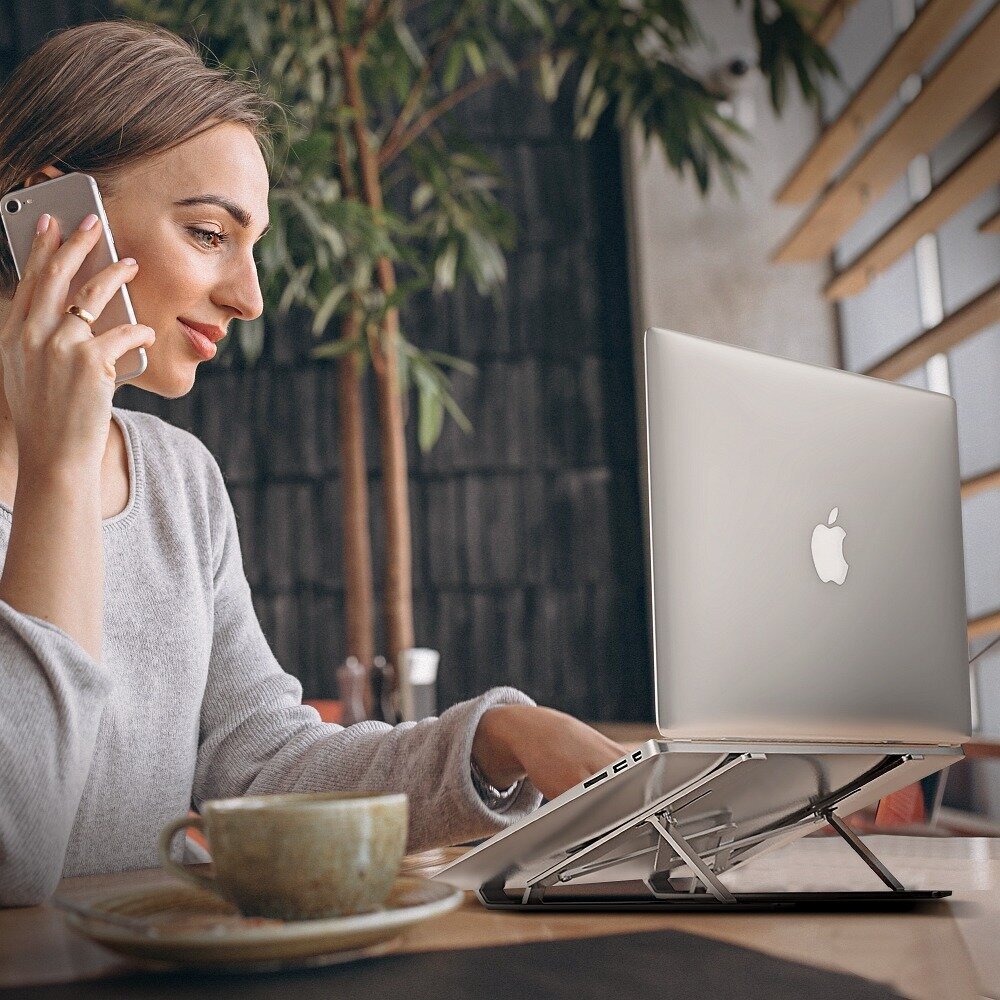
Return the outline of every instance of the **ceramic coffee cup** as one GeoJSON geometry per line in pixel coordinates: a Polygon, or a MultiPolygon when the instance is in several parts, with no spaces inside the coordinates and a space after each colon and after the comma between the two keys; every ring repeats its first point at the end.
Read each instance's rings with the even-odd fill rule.
{"type": "Polygon", "coordinates": [[[217,894],[235,904],[244,916],[262,916],[288,920],[320,919],[375,910],[383,903],[399,870],[406,843],[408,811],[406,795],[338,792],[267,795],[205,801],[200,816],[183,816],[166,825],[158,840],[161,866],[186,880],[217,894]],[[170,859],[170,846],[177,833],[189,827],[204,831],[214,861],[214,878],[186,868],[170,859]]]}

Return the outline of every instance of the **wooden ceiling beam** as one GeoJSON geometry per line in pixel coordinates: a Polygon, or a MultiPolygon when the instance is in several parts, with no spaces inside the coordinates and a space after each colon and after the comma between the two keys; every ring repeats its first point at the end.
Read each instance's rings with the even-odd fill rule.
{"type": "Polygon", "coordinates": [[[773,256],[774,261],[784,263],[823,259],[873,202],[882,196],[904,171],[914,157],[930,150],[1000,86],[1000,4],[996,4],[982,19],[922,88],[916,97],[856,161],[843,178],[830,187],[773,256]]]}
{"type": "Polygon", "coordinates": [[[824,46],[828,45],[842,26],[850,9],[856,4],[857,0],[830,0],[822,8],[812,32],[815,38],[824,46]]]}
{"type": "Polygon", "coordinates": [[[968,622],[968,636],[970,640],[987,637],[1000,631],[1000,609],[991,613],[973,619],[968,622]]]}
{"type": "Polygon", "coordinates": [[[949,218],[1000,180],[1000,132],[982,145],[956,168],[921,201],[833,278],[825,290],[826,298],[835,301],[858,294],[864,290],[875,277],[889,268],[925,234],[935,231],[949,218]]]}
{"type": "Polygon", "coordinates": [[[986,491],[1000,488],[1000,468],[963,480],[961,487],[962,498],[966,499],[986,491]]]}
{"type": "Polygon", "coordinates": [[[986,234],[1000,235],[1000,211],[999,211],[980,224],[979,231],[986,234]]]}
{"type": "Polygon", "coordinates": [[[1000,281],[931,328],[867,370],[864,374],[885,379],[897,379],[907,374],[937,354],[944,353],[988,326],[1000,321],[1000,281]]]}
{"type": "Polygon", "coordinates": [[[805,203],[819,194],[840,165],[855,147],[867,129],[896,94],[906,78],[918,72],[955,26],[971,4],[973,0],[928,0],[910,25],[856,92],[835,121],[828,125],[775,197],[778,202],[786,204],[805,203]]]}

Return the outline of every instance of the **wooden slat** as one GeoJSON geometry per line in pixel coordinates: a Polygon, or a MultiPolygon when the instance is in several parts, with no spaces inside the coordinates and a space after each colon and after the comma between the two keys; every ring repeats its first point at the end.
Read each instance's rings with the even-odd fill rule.
{"type": "Polygon", "coordinates": [[[774,255],[776,262],[790,262],[822,259],[874,200],[882,196],[902,173],[914,157],[931,149],[1000,86],[1000,7],[999,3],[984,17],[923,87],[917,96],[859,158],[840,181],[833,184],[774,255]]]}
{"type": "Polygon", "coordinates": [[[962,499],[966,499],[986,491],[1000,488],[1000,468],[998,468],[963,481],[961,488],[962,499]]]}
{"type": "Polygon", "coordinates": [[[902,377],[935,355],[947,351],[984,328],[1000,320],[1000,281],[947,317],[940,323],[908,343],[900,349],[867,370],[864,374],[887,379],[894,379],[902,377]]]}
{"type": "Polygon", "coordinates": [[[989,759],[1000,759],[1000,740],[984,738],[976,738],[962,745],[966,757],[972,758],[989,759]]]}
{"type": "Polygon", "coordinates": [[[1000,631],[1000,610],[991,613],[969,621],[968,626],[968,636],[970,640],[987,637],[1000,631]]]}
{"type": "Polygon", "coordinates": [[[991,234],[1000,235],[1000,211],[999,211],[979,225],[979,231],[984,233],[991,234]]]}
{"type": "Polygon", "coordinates": [[[833,278],[824,291],[828,299],[836,301],[862,292],[875,277],[886,270],[918,241],[925,234],[934,231],[945,221],[1000,180],[1000,132],[980,147],[957,167],[928,195],[833,278]]]}
{"type": "Polygon", "coordinates": [[[919,70],[955,26],[973,0],[928,0],[911,24],[857,91],[835,121],[829,124],[775,197],[779,203],[804,203],[817,195],[878,115],[895,95],[906,78],[919,70]]]}
{"type": "Polygon", "coordinates": [[[840,29],[849,11],[858,0],[830,0],[823,9],[813,31],[814,37],[824,46],[828,44],[840,29]]]}

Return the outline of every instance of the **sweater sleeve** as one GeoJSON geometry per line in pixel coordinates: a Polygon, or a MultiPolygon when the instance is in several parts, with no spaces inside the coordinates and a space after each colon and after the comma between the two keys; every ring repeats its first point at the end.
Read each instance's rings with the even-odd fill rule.
{"type": "Polygon", "coordinates": [[[472,743],[480,717],[490,708],[504,704],[534,704],[527,696],[512,688],[496,688],[478,698],[452,706],[439,717],[393,726],[369,721],[346,728],[321,722],[315,710],[301,704],[301,684],[278,665],[258,624],[243,568],[234,513],[214,460],[215,530],[220,535],[215,560],[214,635],[208,678],[203,700],[193,796],[196,807],[207,799],[276,792],[349,790],[402,791],[409,795],[410,820],[408,850],[420,850],[489,835],[520,820],[540,803],[541,795],[525,780],[512,805],[501,813],[489,809],[474,789],[470,771],[472,743]]]}
{"type": "Polygon", "coordinates": [[[60,877],[71,832],[91,764],[99,725],[111,683],[110,670],[90,657],[66,632],[41,619],[22,613],[0,600],[0,684],[4,693],[0,703],[0,906],[35,905],[54,893],[60,877]]]}

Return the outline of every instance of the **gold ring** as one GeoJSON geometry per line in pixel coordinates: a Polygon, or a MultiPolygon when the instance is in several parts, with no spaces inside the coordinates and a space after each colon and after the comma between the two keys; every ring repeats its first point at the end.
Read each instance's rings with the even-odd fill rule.
{"type": "Polygon", "coordinates": [[[70,304],[65,311],[66,314],[78,317],[92,327],[98,318],[85,309],[75,304],[70,304]]]}

